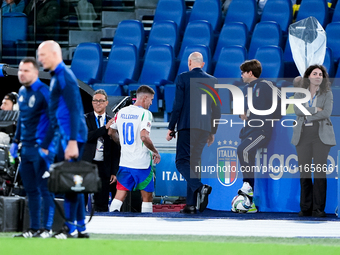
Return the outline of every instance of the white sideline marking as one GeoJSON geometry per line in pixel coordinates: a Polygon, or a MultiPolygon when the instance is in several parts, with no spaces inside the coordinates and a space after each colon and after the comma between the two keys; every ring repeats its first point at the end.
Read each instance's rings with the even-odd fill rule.
{"type": "Polygon", "coordinates": [[[87,227],[88,232],[100,234],[139,234],[162,235],[198,235],[221,236],[246,236],[269,237],[317,237],[340,238],[340,222],[334,221],[303,221],[281,220],[248,220],[244,219],[240,220],[232,219],[209,219],[187,218],[165,218],[143,217],[116,217],[94,216],[87,227]]]}

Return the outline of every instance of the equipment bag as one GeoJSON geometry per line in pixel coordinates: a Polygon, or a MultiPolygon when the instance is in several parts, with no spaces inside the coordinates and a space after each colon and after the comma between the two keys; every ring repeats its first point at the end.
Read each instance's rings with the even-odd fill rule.
{"type": "Polygon", "coordinates": [[[72,162],[66,161],[57,163],[50,165],[50,177],[48,183],[48,187],[51,192],[56,193],[68,193],[72,192],[83,193],[98,193],[101,189],[101,181],[99,176],[98,171],[97,165],[84,161],[72,162]]]}

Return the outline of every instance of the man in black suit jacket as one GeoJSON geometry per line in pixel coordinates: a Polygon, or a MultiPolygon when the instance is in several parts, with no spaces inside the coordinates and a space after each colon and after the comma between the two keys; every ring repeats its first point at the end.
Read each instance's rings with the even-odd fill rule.
{"type": "Polygon", "coordinates": [[[184,72],[177,77],[175,99],[171,115],[166,139],[169,141],[175,136],[175,125],[177,124],[178,137],[176,151],[176,168],[187,181],[187,190],[186,207],[180,212],[192,214],[196,213],[196,208],[202,212],[206,207],[208,203],[208,196],[211,192],[212,188],[208,185],[203,185],[200,180],[199,173],[195,173],[195,166],[199,165],[203,148],[207,142],[209,147],[214,142],[214,135],[217,130],[217,126],[213,127],[213,119],[219,119],[221,115],[220,105],[213,102],[213,100],[204,90],[210,90],[214,88],[214,84],[218,83],[216,78],[204,72],[202,69],[204,65],[202,54],[198,52],[193,52],[188,59],[189,72],[184,72]],[[206,114],[202,115],[201,111],[202,107],[202,95],[205,95],[206,101],[206,114]]]}
{"type": "Polygon", "coordinates": [[[119,167],[120,148],[108,135],[108,131],[106,128],[106,124],[111,118],[105,111],[108,104],[108,98],[106,93],[102,88],[94,92],[92,103],[94,110],[95,111],[85,114],[85,117],[88,129],[88,140],[85,146],[82,160],[94,163],[98,166],[99,175],[102,182],[102,190],[98,193],[94,194],[95,211],[104,212],[108,211],[109,194],[110,190],[110,184],[116,183],[116,174],[119,167]]]}

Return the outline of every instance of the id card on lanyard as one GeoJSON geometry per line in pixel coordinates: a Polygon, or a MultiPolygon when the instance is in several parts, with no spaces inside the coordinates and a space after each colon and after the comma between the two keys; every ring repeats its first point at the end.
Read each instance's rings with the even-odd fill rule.
{"type": "MultiPolygon", "coordinates": [[[[314,96],[315,97],[311,98],[313,99],[308,101],[308,105],[309,107],[313,107],[314,101],[316,98],[316,92],[314,96]]],[[[307,126],[313,126],[313,122],[308,122],[306,119],[304,125],[307,126]]]]}
{"type": "MultiPolygon", "coordinates": [[[[104,148],[104,141],[103,137],[99,137],[97,141],[97,150],[98,152],[102,152],[104,148]]],[[[100,128],[101,127],[100,122],[100,118],[99,120],[97,116],[96,118],[96,122],[97,128],[100,128]]],[[[101,117],[104,118],[104,127],[106,124],[106,117],[104,116],[101,117]]]]}

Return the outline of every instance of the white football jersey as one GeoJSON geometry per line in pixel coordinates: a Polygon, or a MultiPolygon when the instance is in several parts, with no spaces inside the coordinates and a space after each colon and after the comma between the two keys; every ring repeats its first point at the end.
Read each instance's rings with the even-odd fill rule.
{"type": "Polygon", "coordinates": [[[121,149],[120,166],[137,169],[147,169],[150,165],[151,161],[151,157],[149,149],[144,145],[140,137],[140,134],[143,129],[147,130],[149,133],[151,130],[151,125],[153,118],[152,113],[148,110],[134,105],[130,105],[130,106],[122,108],[115,116],[115,122],[111,126],[112,129],[118,130],[121,149]]]}

